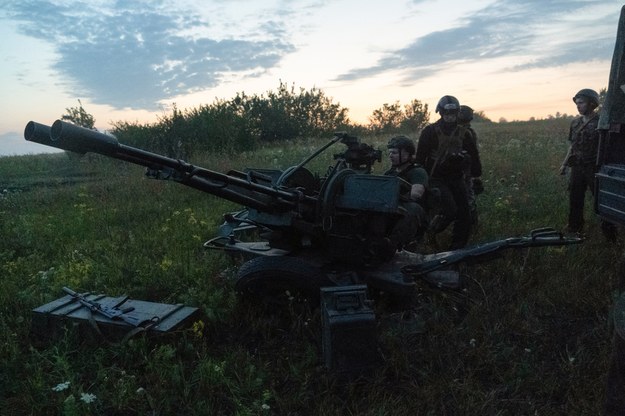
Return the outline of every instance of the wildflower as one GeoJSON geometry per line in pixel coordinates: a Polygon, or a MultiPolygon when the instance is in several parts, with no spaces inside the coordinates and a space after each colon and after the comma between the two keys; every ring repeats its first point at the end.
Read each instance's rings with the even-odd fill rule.
{"type": "Polygon", "coordinates": [[[81,397],[80,400],[87,404],[89,404],[95,401],[97,398],[94,394],[88,393],[81,393],[81,397]]]}
{"type": "Polygon", "coordinates": [[[69,388],[70,382],[68,381],[61,383],[52,388],[53,391],[60,392],[65,390],[69,388]]]}
{"type": "Polygon", "coordinates": [[[197,338],[202,338],[203,334],[203,330],[205,326],[204,322],[201,320],[197,320],[199,321],[194,322],[192,326],[192,330],[194,334],[197,338]]]}
{"type": "Polygon", "coordinates": [[[473,337],[469,342],[469,343],[471,347],[475,347],[476,345],[476,341],[473,337]]]}
{"type": "Polygon", "coordinates": [[[266,411],[269,410],[270,410],[270,406],[266,404],[262,404],[261,407],[261,409],[266,411]]]}
{"type": "Polygon", "coordinates": [[[173,264],[173,262],[171,259],[167,258],[163,258],[159,266],[163,271],[167,271],[173,264]]]}

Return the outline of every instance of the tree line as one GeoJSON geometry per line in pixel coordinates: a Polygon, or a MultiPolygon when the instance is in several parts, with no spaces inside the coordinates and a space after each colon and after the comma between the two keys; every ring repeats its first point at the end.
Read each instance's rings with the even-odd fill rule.
{"type": "MultiPolygon", "coordinates": [[[[181,110],[174,104],[171,114],[163,115],[155,123],[143,123],[123,121],[114,122],[112,132],[122,143],[167,155],[171,157],[187,158],[198,152],[236,152],[255,149],[263,144],[301,138],[312,138],[328,136],[338,131],[345,131],[357,135],[388,135],[400,133],[416,135],[429,122],[430,114],[428,105],[415,98],[403,106],[399,101],[390,104],[386,103],[381,107],[373,111],[366,124],[353,123],[348,116],[348,109],[335,102],[318,88],[306,89],[288,85],[281,81],[277,90],[258,95],[249,96],[243,92],[237,93],[234,98],[227,100],[217,99],[212,103],[189,109],[181,110]]],[[[68,108],[62,118],[88,128],[93,128],[95,123],[93,116],[86,112],[79,99],[79,107],[68,108]]],[[[482,111],[475,111],[474,116],[476,121],[490,121],[482,111]]]]}

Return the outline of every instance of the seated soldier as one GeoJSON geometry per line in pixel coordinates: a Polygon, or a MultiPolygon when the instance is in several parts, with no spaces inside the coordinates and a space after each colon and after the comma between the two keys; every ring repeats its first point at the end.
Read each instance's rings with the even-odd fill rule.
{"type": "Polygon", "coordinates": [[[423,207],[428,181],[428,175],[422,167],[414,162],[414,157],[416,149],[412,140],[405,136],[396,136],[389,141],[388,145],[391,168],[384,174],[398,177],[406,181],[411,186],[400,202],[400,207],[405,208],[406,214],[393,227],[389,236],[393,251],[400,249],[418,237],[427,227],[426,213],[423,207]]]}

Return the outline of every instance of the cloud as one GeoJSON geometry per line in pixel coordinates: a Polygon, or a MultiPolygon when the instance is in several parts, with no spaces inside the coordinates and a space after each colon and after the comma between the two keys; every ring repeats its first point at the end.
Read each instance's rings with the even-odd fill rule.
{"type": "Polygon", "coordinates": [[[556,0],[546,2],[542,0],[499,0],[461,21],[454,27],[430,33],[415,40],[406,47],[390,52],[371,67],[354,69],[337,77],[337,81],[349,81],[376,76],[389,71],[401,71],[406,84],[425,78],[443,69],[465,62],[477,62],[502,57],[532,56],[530,60],[505,70],[514,71],[536,67],[554,67],[576,62],[586,62],[598,59],[610,59],[613,46],[613,33],[589,39],[584,37],[598,27],[613,28],[619,16],[605,15],[589,19],[584,12],[587,8],[600,6],[604,3],[598,0],[580,1],[575,2],[556,0]],[[549,42],[544,41],[548,36],[549,42]]]}
{"type": "Polygon", "coordinates": [[[218,39],[210,37],[206,32],[212,24],[190,9],[180,10],[162,2],[118,2],[112,7],[103,7],[101,2],[66,2],[62,5],[48,1],[21,0],[10,3],[7,9],[11,18],[19,22],[23,34],[48,41],[60,57],[53,67],[59,75],[59,83],[74,96],[89,97],[95,103],[111,105],[116,108],[157,109],[159,101],[218,85],[225,73],[240,72],[255,76],[278,64],[283,56],[293,51],[295,47],[284,40],[284,31],[279,21],[267,20],[252,33],[242,33],[237,37],[218,39]]]}

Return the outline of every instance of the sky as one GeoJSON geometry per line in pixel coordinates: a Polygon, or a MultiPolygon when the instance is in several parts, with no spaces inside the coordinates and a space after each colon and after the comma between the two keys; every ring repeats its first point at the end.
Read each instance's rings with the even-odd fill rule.
{"type": "Polygon", "coordinates": [[[217,99],[229,100],[242,92],[251,95],[276,91],[281,82],[308,90],[315,87],[347,110],[351,121],[366,124],[374,110],[391,103],[407,104],[414,99],[427,103],[432,113],[440,96],[451,95],[494,120],[523,120],[576,111],[571,98],[581,88],[601,89],[607,86],[621,3],[611,0],[203,0],[2,0],[0,7],[0,88],[3,98],[0,110],[0,155],[49,152],[54,149],[23,140],[24,126],[31,120],[50,125],[80,101],[87,112],[94,116],[98,130],[109,130],[113,121],[152,123],[170,112],[174,103],[181,111],[212,103],[217,99]]]}

